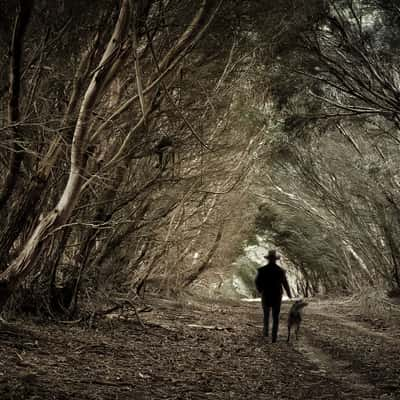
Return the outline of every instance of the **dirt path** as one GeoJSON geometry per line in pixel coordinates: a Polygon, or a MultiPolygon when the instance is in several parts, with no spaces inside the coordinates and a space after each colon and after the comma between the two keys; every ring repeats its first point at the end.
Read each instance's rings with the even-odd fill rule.
{"type": "Polygon", "coordinates": [[[99,323],[93,330],[83,326],[55,324],[36,325],[31,322],[18,322],[8,326],[0,325],[0,399],[133,399],[137,400],[176,399],[273,399],[281,400],[324,399],[374,399],[391,400],[400,399],[400,361],[398,332],[380,331],[360,322],[328,303],[313,303],[308,307],[300,340],[290,345],[285,342],[286,328],[284,323],[287,306],[283,309],[280,341],[274,345],[260,336],[262,323],[259,304],[220,303],[182,304],[166,300],[152,300],[153,311],[141,315],[146,328],[146,332],[128,311],[121,318],[99,323]]]}

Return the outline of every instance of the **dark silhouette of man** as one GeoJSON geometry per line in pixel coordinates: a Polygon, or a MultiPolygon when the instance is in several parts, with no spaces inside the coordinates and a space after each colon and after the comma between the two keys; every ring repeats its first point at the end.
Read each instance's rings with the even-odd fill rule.
{"type": "Polygon", "coordinates": [[[284,288],[289,298],[292,298],[291,292],[288,283],[285,270],[275,263],[280,257],[277,255],[276,250],[269,250],[268,255],[264,257],[268,260],[268,264],[258,269],[255,281],[257,290],[261,293],[264,318],[264,336],[268,336],[269,332],[269,317],[272,308],[273,325],[272,328],[272,343],[276,342],[278,334],[280,310],[282,301],[283,289],[284,288]]]}

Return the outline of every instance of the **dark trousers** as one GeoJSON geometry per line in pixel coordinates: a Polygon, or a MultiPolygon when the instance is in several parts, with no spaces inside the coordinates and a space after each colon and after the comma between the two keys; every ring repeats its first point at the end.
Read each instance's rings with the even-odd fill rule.
{"type": "Polygon", "coordinates": [[[280,311],[281,307],[281,298],[272,300],[263,295],[262,298],[262,303],[264,318],[264,331],[263,329],[264,336],[269,336],[269,321],[271,310],[272,308],[272,316],[273,320],[272,329],[272,342],[276,342],[278,334],[279,324],[280,311]]]}

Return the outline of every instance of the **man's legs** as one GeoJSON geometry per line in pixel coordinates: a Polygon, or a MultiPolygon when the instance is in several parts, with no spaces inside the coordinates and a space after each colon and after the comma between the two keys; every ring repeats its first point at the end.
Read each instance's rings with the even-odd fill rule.
{"type": "Polygon", "coordinates": [[[270,306],[266,301],[266,300],[263,295],[262,299],[263,315],[264,326],[263,330],[263,334],[264,336],[268,336],[269,334],[269,319],[271,307],[270,306]]]}
{"type": "Polygon", "coordinates": [[[280,310],[281,306],[281,302],[276,302],[272,307],[273,326],[272,327],[272,342],[276,342],[278,334],[279,324],[280,310]]]}

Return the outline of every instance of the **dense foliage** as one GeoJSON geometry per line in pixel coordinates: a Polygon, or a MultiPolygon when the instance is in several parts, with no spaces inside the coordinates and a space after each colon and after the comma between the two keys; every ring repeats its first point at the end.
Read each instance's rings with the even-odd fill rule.
{"type": "Polygon", "coordinates": [[[23,304],[27,297],[45,310],[75,312],[78,294],[91,298],[103,290],[133,293],[147,286],[174,294],[198,281],[209,269],[224,273],[243,250],[243,244],[253,233],[273,235],[274,241],[301,272],[304,293],[331,290],[347,291],[368,284],[400,285],[399,270],[398,146],[399,112],[398,11],[395,2],[374,0],[329,2],[319,1],[215,1],[142,0],[138,2],[97,0],[84,5],[77,1],[0,1],[1,82],[0,215],[0,304],[23,304]]]}
{"type": "Polygon", "coordinates": [[[285,95],[279,102],[281,119],[270,138],[270,170],[266,179],[268,201],[262,206],[258,224],[260,229],[273,229],[277,241],[301,269],[313,290],[328,289],[352,290],[367,285],[399,286],[399,213],[398,200],[399,91],[398,47],[395,39],[398,35],[398,10],[394,2],[364,1],[332,2],[325,14],[320,15],[313,25],[302,37],[302,45],[294,49],[288,60],[301,60],[295,67],[296,72],[277,84],[285,95]]]}

